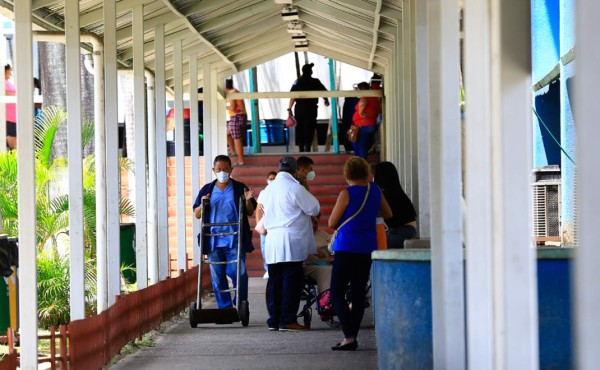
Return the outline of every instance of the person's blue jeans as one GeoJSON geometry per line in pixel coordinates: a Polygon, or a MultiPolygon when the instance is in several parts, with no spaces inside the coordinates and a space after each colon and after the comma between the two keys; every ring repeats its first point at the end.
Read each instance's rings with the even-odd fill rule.
{"type": "Polygon", "coordinates": [[[335,255],[332,269],[331,286],[331,292],[334,309],[340,321],[345,338],[356,338],[363,318],[365,307],[365,303],[366,289],[370,274],[371,262],[371,253],[363,254],[344,252],[338,251],[335,255]],[[350,297],[352,305],[351,311],[345,298],[348,285],[350,283],[350,297]]]}
{"type": "Polygon", "coordinates": [[[373,137],[376,130],[378,126],[373,125],[371,126],[363,126],[359,128],[358,138],[357,141],[353,143],[354,154],[367,160],[368,153],[373,141],[373,137]]]}
{"type": "Polygon", "coordinates": [[[389,228],[389,229],[386,235],[388,249],[399,249],[404,248],[404,241],[408,239],[412,239],[416,237],[416,229],[413,227],[408,225],[404,225],[398,228],[389,228]]]}
{"type": "Polygon", "coordinates": [[[297,262],[285,262],[268,265],[269,279],[267,285],[267,305],[269,316],[267,323],[270,328],[282,327],[297,322],[297,314],[300,303],[301,293],[304,276],[303,272],[302,261],[297,262]]]}
{"type": "MultiPolygon", "coordinates": [[[[228,264],[222,264],[210,265],[210,269],[212,282],[212,286],[214,291],[229,289],[227,278],[228,275],[233,283],[233,288],[237,287],[236,263],[230,263],[228,264]]],[[[212,252],[207,255],[210,262],[219,262],[232,261],[237,259],[237,248],[217,248],[212,252]]],[[[244,301],[248,299],[248,277],[245,264],[245,252],[242,252],[240,264],[240,282],[238,291],[240,301],[244,301]]],[[[232,307],[235,300],[235,294],[233,300],[230,292],[215,293],[216,301],[219,309],[224,308],[232,307]]]]}
{"type": "Polygon", "coordinates": [[[265,250],[265,245],[266,235],[262,235],[261,233],[260,238],[260,243],[261,251],[263,259],[263,266],[265,271],[268,271],[268,266],[266,262],[265,253],[264,248],[265,250]]]}

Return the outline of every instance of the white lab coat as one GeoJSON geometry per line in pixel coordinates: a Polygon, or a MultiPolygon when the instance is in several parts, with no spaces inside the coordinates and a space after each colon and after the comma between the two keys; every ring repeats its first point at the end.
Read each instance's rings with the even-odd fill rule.
{"type": "Polygon", "coordinates": [[[318,216],[320,209],[318,200],[311,194],[290,174],[286,172],[279,172],[274,181],[261,192],[257,202],[263,205],[264,217],[264,226],[267,231],[264,255],[267,264],[304,261],[308,255],[316,253],[315,244],[310,216],[318,216]]]}

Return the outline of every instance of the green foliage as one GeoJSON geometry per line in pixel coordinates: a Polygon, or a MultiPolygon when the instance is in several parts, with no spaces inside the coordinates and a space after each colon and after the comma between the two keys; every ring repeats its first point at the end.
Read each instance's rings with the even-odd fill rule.
{"type": "MultiPolygon", "coordinates": [[[[45,249],[39,252],[37,260],[38,266],[38,308],[39,324],[41,328],[46,329],[50,327],[68,323],[70,320],[70,288],[69,261],[68,256],[62,256],[57,253],[56,249],[45,249]]],[[[86,315],[91,315],[95,313],[96,307],[95,301],[96,291],[96,276],[95,263],[93,259],[88,257],[85,262],[84,268],[85,274],[85,305],[86,315]]]]}
{"type": "MultiPolygon", "coordinates": [[[[59,186],[59,177],[64,175],[69,167],[65,158],[53,158],[52,147],[55,135],[60,125],[64,124],[66,117],[65,111],[57,107],[46,107],[36,119],[35,136],[35,192],[37,213],[36,224],[38,259],[38,290],[40,327],[69,323],[69,256],[59,256],[57,238],[62,234],[68,234],[69,222],[69,198],[59,186]]],[[[84,233],[86,312],[91,315],[95,313],[96,279],[95,247],[96,235],[96,196],[95,159],[93,155],[83,159],[83,169],[84,233]]],[[[17,150],[0,152],[0,210],[4,232],[10,236],[18,236],[18,203],[17,150]]],[[[84,148],[94,137],[94,126],[89,122],[82,122],[82,144],[84,148]]],[[[121,215],[134,216],[135,210],[129,199],[120,199],[121,215]]],[[[132,170],[132,164],[127,158],[121,158],[119,164],[121,170],[132,170]]]]}

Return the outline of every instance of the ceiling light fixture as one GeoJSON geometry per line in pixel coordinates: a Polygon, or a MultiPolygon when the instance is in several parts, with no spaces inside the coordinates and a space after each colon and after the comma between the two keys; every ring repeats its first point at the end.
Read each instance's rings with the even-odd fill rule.
{"type": "Polygon", "coordinates": [[[290,23],[289,21],[287,32],[293,34],[298,34],[303,32],[302,29],[302,23],[298,21],[291,21],[290,23]]]}
{"type": "Polygon", "coordinates": [[[296,42],[295,45],[295,51],[308,51],[308,42],[296,42]]]}
{"type": "Polygon", "coordinates": [[[284,5],[282,8],[282,18],[285,22],[286,21],[298,20],[299,18],[298,10],[292,6],[284,5]]]}

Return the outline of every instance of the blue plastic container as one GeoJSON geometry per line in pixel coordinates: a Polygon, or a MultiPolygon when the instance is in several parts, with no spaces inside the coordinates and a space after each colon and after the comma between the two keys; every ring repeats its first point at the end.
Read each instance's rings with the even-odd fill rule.
{"type": "MultiPolygon", "coordinates": [[[[379,369],[433,369],[432,332],[431,277],[430,250],[404,249],[404,250],[373,251],[373,296],[379,369]]],[[[540,369],[573,369],[572,305],[571,296],[571,267],[573,250],[569,248],[552,248],[544,247],[538,249],[537,260],[540,369]]]]}
{"type": "Polygon", "coordinates": [[[380,369],[433,369],[432,332],[431,275],[430,250],[405,250],[385,250],[373,252],[373,300],[374,304],[376,337],[378,352],[378,364],[380,369]]]}

